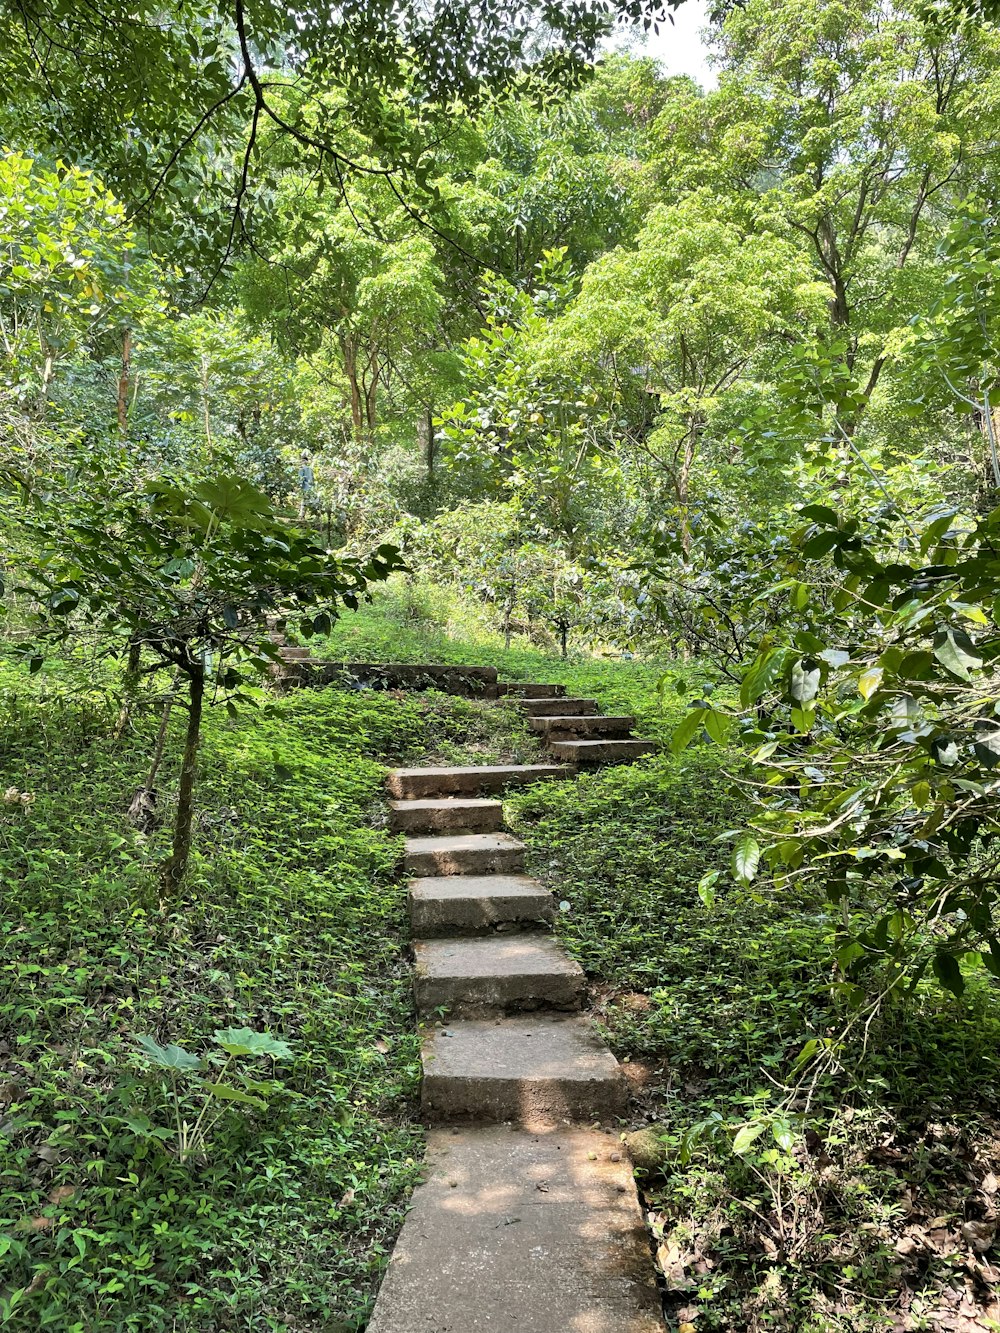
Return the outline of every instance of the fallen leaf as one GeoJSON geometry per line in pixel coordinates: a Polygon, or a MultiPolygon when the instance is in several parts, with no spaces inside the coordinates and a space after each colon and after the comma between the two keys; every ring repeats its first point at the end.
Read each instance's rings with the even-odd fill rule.
{"type": "Polygon", "coordinates": [[[76,1187],[65,1185],[54,1188],[48,1195],[48,1202],[58,1205],[68,1200],[74,1196],[76,1192],[76,1187]]]}

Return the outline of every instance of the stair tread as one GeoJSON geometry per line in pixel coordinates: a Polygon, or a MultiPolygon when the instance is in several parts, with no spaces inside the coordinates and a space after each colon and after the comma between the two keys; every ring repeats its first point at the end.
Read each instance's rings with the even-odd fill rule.
{"type": "Polygon", "coordinates": [[[427,978],[437,980],[451,978],[466,979],[541,976],[583,977],[582,968],[550,936],[540,933],[484,939],[450,939],[415,941],[413,945],[418,973],[427,978]]]}
{"type": "Polygon", "coordinates": [[[426,1169],[414,1195],[367,1333],[412,1333],[416,1330],[491,1330],[495,1333],[551,1333],[572,1330],[588,1333],[663,1333],[662,1305],[650,1261],[648,1238],[631,1167],[615,1136],[581,1128],[561,1128],[539,1134],[524,1129],[473,1127],[432,1131],[428,1137],[426,1169]]]}
{"type": "Polygon", "coordinates": [[[448,833],[407,837],[405,841],[406,854],[455,851],[525,851],[525,845],[510,834],[500,833],[448,833]]]}
{"type": "Polygon", "coordinates": [[[552,902],[552,895],[538,880],[526,875],[487,874],[481,875],[427,876],[411,880],[408,887],[410,897],[420,900],[472,899],[493,900],[516,898],[535,899],[552,902]]]}
{"type": "Polygon", "coordinates": [[[511,785],[573,777],[572,769],[556,762],[529,764],[441,766],[425,766],[392,770],[387,777],[390,794],[400,798],[443,797],[449,794],[475,796],[485,792],[495,792],[511,785]]]}
{"type": "Polygon", "coordinates": [[[560,771],[561,766],[549,764],[533,764],[531,765],[486,765],[464,766],[424,766],[409,768],[400,768],[391,771],[390,777],[401,777],[426,776],[430,777],[480,774],[485,775],[549,773],[560,771]]]}
{"type": "Polygon", "coordinates": [[[500,1020],[464,1019],[427,1031],[423,1044],[424,1077],[473,1078],[493,1081],[570,1079],[592,1081],[596,1079],[619,1081],[622,1077],[619,1064],[586,1018],[569,1015],[526,1015],[505,1017],[500,1020]]]}

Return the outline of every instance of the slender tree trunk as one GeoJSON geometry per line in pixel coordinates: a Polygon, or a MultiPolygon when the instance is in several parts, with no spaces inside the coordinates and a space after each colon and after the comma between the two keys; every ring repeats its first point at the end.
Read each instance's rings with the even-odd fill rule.
{"type": "Polygon", "coordinates": [[[165,894],[170,894],[178,888],[186,870],[192,843],[193,809],[193,798],[197,769],[197,760],[204,703],[205,681],[205,669],[203,663],[199,662],[188,670],[189,699],[188,704],[188,717],[174,826],[172,854],[162,868],[162,883],[165,894]]]}
{"type": "Polygon", "coordinates": [[[141,662],[142,643],[138,638],[132,638],[130,642],[123,686],[123,700],[113,736],[114,741],[120,740],[128,723],[135,697],[138,691],[139,673],[141,662]]]}
{"type": "Polygon", "coordinates": [[[425,417],[425,429],[426,433],[425,450],[427,474],[428,482],[434,483],[435,475],[435,463],[436,437],[434,427],[434,417],[433,408],[428,406],[425,417]]]}
{"type": "Polygon", "coordinates": [[[121,364],[117,392],[117,419],[120,436],[124,439],[127,432],[127,422],[129,403],[129,396],[131,369],[131,353],[132,337],[131,330],[127,327],[123,330],[121,364]]]}

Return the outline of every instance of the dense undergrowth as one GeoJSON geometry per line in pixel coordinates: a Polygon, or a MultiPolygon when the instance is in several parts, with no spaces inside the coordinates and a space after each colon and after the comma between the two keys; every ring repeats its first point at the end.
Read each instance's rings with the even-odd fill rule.
{"type": "MultiPolygon", "coordinates": [[[[220,710],[210,712],[203,745],[196,852],[181,901],[157,902],[154,869],[167,847],[167,830],[138,833],[124,814],[148,764],[156,719],[141,709],[120,743],[111,741],[118,703],[81,660],[29,678],[21,667],[0,665],[0,793],[17,790],[0,809],[0,1318],[11,1329],[87,1333],[225,1330],[349,1330],[363,1326],[421,1156],[420,1137],[412,1116],[418,1066],[395,839],[386,834],[382,790],[386,763],[488,754],[501,712],[441,697],[306,690],[230,720],[220,710]],[[135,1038],[144,1034],[207,1056],[215,1030],[247,1026],[289,1043],[292,1060],[249,1062],[255,1080],[278,1080],[265,1109],[225,1103],[205,1151],[181,1163],[168,1077],[145,1061],[135,1038]]],[[[178,763],[172,747],[161,784],[161,806],[168,810],[178,763]]],[[[202,1102],[182,1075],[181,1115],[192,1122],[202,1102]]]]}
{"type": "MultiPolygon", "coordinates": [[[[363,1329],[421,1154],[413,1107],[418,1071],[396,843],[385,832],[382,780],[387,763],[529,761],[540,752],[515,708],[439,696],[328,690],[259,698],[262,708],[233,720],[211,713],[204,745],[197,849],[183,902],[158,904],[152,868],[165,849],[166,832],[137,833],[124,814],[148,760],[155,719],[141,710],[121,743],[110,740],[118,702],[81,660],[29,677],[3,667],[0,785],[28,796],[0,807],[3,969],[0,996],[3,1265],[0,1311],[11,1329],[85,1332],[363,1329]],[[206,1055],[215,1029],[246,1026],[288,1042],[295,1057],[253,1071],[278,1081],[266,1111],[235,1105],[218,1121],[204,1155],[178,1161],[168,1081],[145,1063],[135,1039],[143,1033],[206,1055]]],[[[861,1333],[883,1328],[975,1331],[1000,1327],[991,1262],[1000,1141],[996,1118],[1000,1007],[994,985],[976,980],[959,1003],[928,987],[846,1042],[838,1064],[787,1111],[795,1136],[766,1133],[737,1156],[733,1132],[781,1104],[796,1054],[811,1035],[834,1035],[849,1017],[830,997],[830,913],[823,902],[730,890],[704,905],[696,884],[727,852],[715,839],[744,814],[728,773],[737,755],[699,747],[510,796],[507,822],[529,844],[531,867],[559,897],[558,932],[589,974],[592,1004],[630,1076],[635,1098],[626,1131],[651,1126],[640,1173],[673,1329],[861,1333]]],[[[661,677],[705,688],[696,666],[552,654],[524,644],[508,650],[470,615],[464,639],[453,633],[462,611],[437,591],[391,591],[337,627],[322,652],[358,659],[496,663],[505,678],[559,680],[611,711],[636,714],[640,733],[666,739],[685,703],[661,677]]]]}
{"type": "MultiPolygon", "coordinates": [[[[883,1328],[972,1332],[1000,1328],[996,1269],[989,1263],[1000,1161],[1000,995],[984,972],[972,977],[961,1003],[930,985],[847,1037],[830,1073],[790,1098],[795,1059],[809,1038],[840,1034],[852,1016],[830,993],[833,910],[821,899],[730,889],[705,906],[696,890],[701,877],[729,855],[718,835],[740,825],[746,811],[729,775],[739,756],[708,746],[582,777],[573,784],[543,784],[507,798],[507,823],[530,845],[530,868],[550,886],[563,907],[556,929],[591,978],[591,1002],[629,1074],[635,1092],[631,1128],[651,1125],[665,1160],[641,1169],[671,1325],[727,1333],[771,1329],[797,1333],[860,1333],[883,1328]],[[769,1114],[777,1123],[740,1155],[733,1153],[733,1133],[769,1114]],[[782,1126],[805,1114],[805,1134],[788,1139],[782,1126]]],[[[370,612],[338,627],[340,652],[360,658],[398,658],[496,663],[504,678],[564,681],[571,693],[598,697],[604,710],[634,714],[640,732],[665,741],[685,706],[672,684],[677,677],[705,692],[698,665],[554,655],[528,647],[507,651],[484,629],[449,639],[440,627],[459,618],[441,593],[385,594],[370,612]]]]}

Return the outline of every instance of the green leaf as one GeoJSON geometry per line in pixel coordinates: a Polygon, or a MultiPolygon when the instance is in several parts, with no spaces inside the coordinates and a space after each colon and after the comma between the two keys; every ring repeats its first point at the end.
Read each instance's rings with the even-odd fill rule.
{"type": "Polygon", "coordinates": [[[749,707],[768,691],[782,673],[787,651],[782,647],[769,652],[752,665],[744,677],[740,688],[740,700],[744,708],[749,707]]]}
{"type": "Polygon", "coordinates": [[[705,715],[707,711],[705,708],[695,708],[690,711],[674,731],[670,743],[671,751],[676,754],[682,752],[703,727],[705,715]]]}
{"type": "Polygon", "coordinates": [[[785,1152],[791,1152],[794,1145],[794,1134],[788,1122],[783,1120],[775,1120],[771,1126],[772,1135],[777,1146],[785,1152]]]}
{"type": "Polygon", "coordinates": [[[935,975],[942,986],[957,997],[961,996],[965,989],[965,981],[962,975],[958,960],[954,955],[943,951],[937,951],[932,960],[932,967],[935,975]]]}
{"type": "Polygon", "coordinates": [[[160,1067],[176,1071],[187,1071],[201,1068],[201,1059],[176,1045],[161,1046],[149,1035],[138,1035],[135,1039],[149,1058],[160,1067]]]}
{"type": "Polygon", "coordinates": [[[735,1155],[744,1155],[752,1145],[764,1132],[767,1126],[765,1121],[752,1121],[741,1127],[734,1139],[732,1147],[735,1155]]]}
{"type": "Polygon", "coordinates": [[[201,1086],[207,1092],[217,1099],[232,1102],[253,1106],[259,1109],[266,1109],[267,1102],[230,1085],[210,1082],[203,1082],[201,1086]]]}
{"type": "Polygon", "coordinates": [[[952,674],[965,681],[971,681],[971,670],[980,668],[984,659],[975,651],[975,646],[966,634],[960,631],[950,629],[936,636],[934,642],[934,657],[952,674]]]}
{"type": "Polygon", "coordinates": [[[760,860],[760,847],[754,836],[747,831],[740,837],[735,846],[732,855],[732,865],[733,873],[740,882],[747,884],[751,882],[756,876],[760,860]]]}
{"type": "Polygon", "coordinates": [[[706,710],[706,715],[704,721],[705,728],[712,740],[719,744],[723,745],[727,743],[733,722],[732,718],[711,708],[706,710]]]}
{"type": "Polygon", "coordinates": [[[293,1059],[293,1052],[290,1046],[266,1032],[257,1032],[248,1028],[216,1030],[214,1034],[214,1041],[228,1054],[235,1056],[252,1055],[268,1055],[278,1059],[293,1059]]]}
{"type": "Polygon", "coordinates": [[[707,908],[711,908],[715,901],[714,886],[721,874],[718,870],[713,870],[706,873],[698,883],[698,895],[702,902],[707,908]]]}

